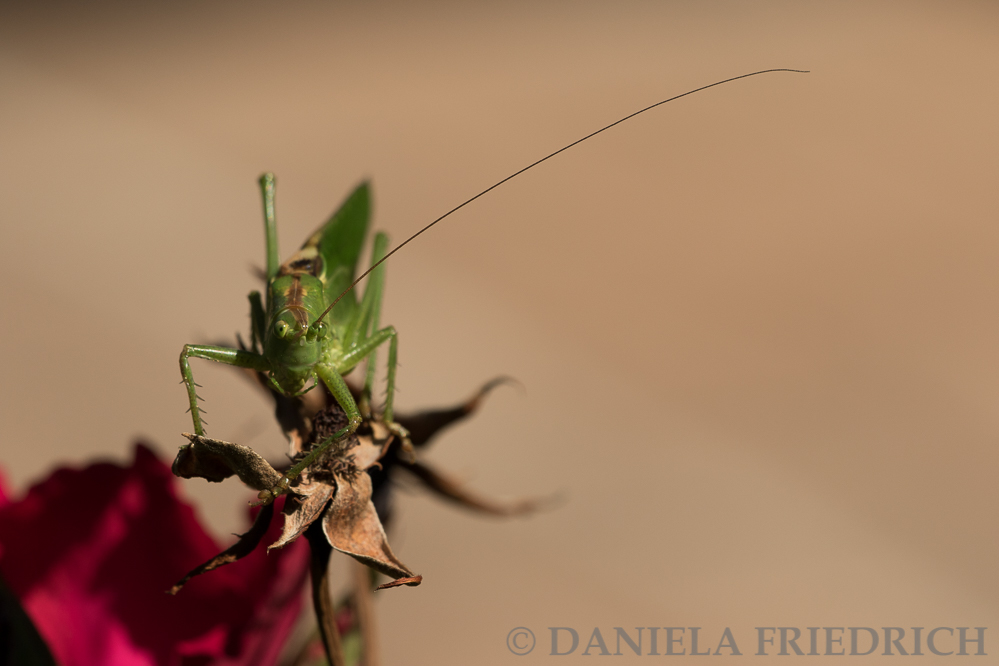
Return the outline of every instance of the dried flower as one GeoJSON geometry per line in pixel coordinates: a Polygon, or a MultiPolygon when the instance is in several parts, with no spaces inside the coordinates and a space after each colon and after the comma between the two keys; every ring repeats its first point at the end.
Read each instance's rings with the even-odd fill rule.
{"type": "MultiPolygon", "coordinates": [[[[393,555],[371,499],[371,478],[363,472],[377,463],[388,447],[391,437],[384,425],[376,421],[366,420],[355,434],[333,447],[293,482],[284,508],[285,520],[282,536],[267,549],[281,548],[295,540],[319,519],[326,538],[333,548],[394,579],[382,587],[420,584],[421,579],[393,555]]],[[[173,473],[186,478],[198,477],[218,481],[235,474],[247,485],[256,490],[270,489],[282,475],[264,459],[247,446],[186,434],[191,444],[182,448],[174,462],[173,473]]],[[[309,445],[323,439],[347,422],[342,410],[331,408],[316,416],[309,445]]],[[[260,537],[249,533],[234,548],[247,552],[257,545],[260,537]]],[[[224,553],[191,573],[188,577],[213,569],[223,563],[224,553]]],[[[186,579],[174,588],[179,589],[186,579]]]]}

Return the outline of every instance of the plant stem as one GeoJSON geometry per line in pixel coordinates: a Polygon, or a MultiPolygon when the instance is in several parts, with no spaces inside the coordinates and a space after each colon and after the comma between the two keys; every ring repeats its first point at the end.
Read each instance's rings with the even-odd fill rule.
{"type": "Polygon", "coordinates": [[[334,606],[330,590],[329,569],[329,561],[332,550],[318,522],[310,526],[305,535],[310,545],[311,557],[311,573],[313,601],[317,622],[330,665],[335,666],[347,666],[337,625],[334,606]]]}
{"type": "Polygon", "coordinates": [[[380,660],[376,631],[371,571],[368,567],[354,560],[352,566],[354,581],[354,607],[357,619],[357,625],[361,636],[362,650],[361,666],[379,666],[380,660]]]}

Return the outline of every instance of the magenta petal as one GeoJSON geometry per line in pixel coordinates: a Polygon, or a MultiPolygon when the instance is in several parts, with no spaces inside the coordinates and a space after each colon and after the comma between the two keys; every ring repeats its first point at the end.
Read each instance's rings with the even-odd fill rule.
{"type": "Polygon", "coordinates": [[[0,470],[0,509],[9,503],[8,492],[8,485],[7,480],[0,470]]]}
{"type": "MultiPolygon", "coordinates": [[[[132,467],[96,463],[84,469],[60,469],[32,488],[23,499],[0,505],[0,570],[63,666],[132,665],[273,664],[301,608],[302,590],[308,568],[308,549],[299,543],[267,556],[263,548],[239,561],[194,580],[176,597],[165,592],[184,572],[222,550],[199,524],[192,508],[178,499],[170,469],[145,447],[138,444],[132,467]]],[[[281,529],[276,520],[268,539],[276,539],[281,529]]]]}

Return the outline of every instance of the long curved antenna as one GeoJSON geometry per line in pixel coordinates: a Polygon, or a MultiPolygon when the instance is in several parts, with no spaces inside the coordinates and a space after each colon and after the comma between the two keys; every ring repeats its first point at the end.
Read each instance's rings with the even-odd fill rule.
{"type": "Polygon", "coordinates": [[[809,73],[809,70],[800,70],[785,68],[776,68],[757,71],[733,77],[700,87],[658,102],[626,116],[587,135],[555,151],[508,176],[451,209],[422,228],[390,251],[381,259],[366,270],[347,287],[320,316],[313,325],[318,324],[346,294],[350,292],[360,281],[402,248],[435,225],[467,205],[508,181],[559,154],[613,127],[650,110],[662,105],[707,89],[738,80],[762,74],[777,72],[809,73]]]}

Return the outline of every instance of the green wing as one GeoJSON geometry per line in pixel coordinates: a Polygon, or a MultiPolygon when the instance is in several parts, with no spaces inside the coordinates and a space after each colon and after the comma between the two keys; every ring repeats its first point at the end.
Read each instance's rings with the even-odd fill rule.
{"type": "MultiPolygon", "coordinates": [[[[368,228],[371,208],[370,189],[368,182],[362,182],[330,217],[304,244],[302,248],[316,247],[323,262],[322,272],[319,276],[323,283],[326,302],[331,304],[354,280],[358,261],[368,228]]],[[[355,314],[357,307],[357,297],[352,290],[344,296],[331,313],[333,326],[341,326],[355,314]]]]}

